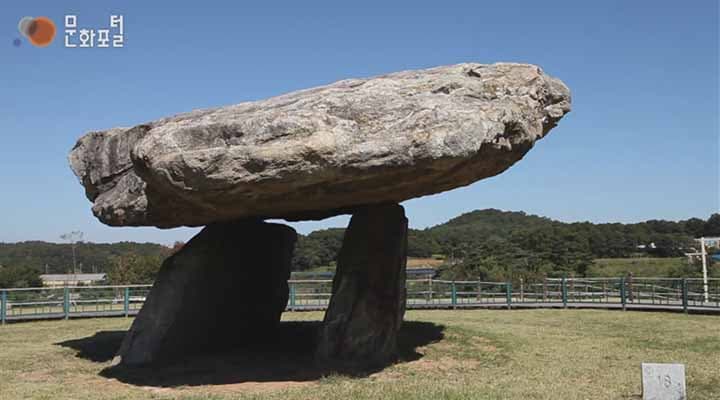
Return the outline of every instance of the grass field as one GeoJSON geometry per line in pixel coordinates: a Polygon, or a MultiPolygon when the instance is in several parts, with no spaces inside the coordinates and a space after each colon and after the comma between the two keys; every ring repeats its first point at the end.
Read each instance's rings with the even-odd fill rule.
{"type": "MultiPolygon", "coordinates": [[[[593,264],[588,268],[587,277],[620,277],[625,276],[632,271],[635,277],[668,277],[674,269],[685,265],[688,260],[684,257],[672,257],[668,258],[652,257],[632,257],[628,258],[602,258],[593,260],[593,264]]],[[[407,262],[407,268],[437,268],[446,262],[444,259],[436,258],[424,258],[408,257],[407,262]]],[[[311,269],[304,272],[321,272],[334,271],[336,266],[322,266],[311,269]]]]}
{"type": "Polygon", "coordinates": [[[615,258],[595,259],[588,271],[588,277],[618,277],[625,276],[631,271],[636,277],[667,277],[673,269],[685,264],[687,259],[683,257],[671,258],[635,257],[637,258],[615,258]]]}
{"type": "MultiPolygon", "coordinates": [[[[639,399],[641,391],[639,366],[642,361],[686,363],[689,399],[720,399],[720,317],[678,314],[583,310],[538,310],[516,311],[458,310],[454,311],[409,311],[400,339],[402,359],[397,363],[363,377],[335,375],[321,376],[311,373],[311,348],[302,336],[292,332],[297,341],[296,349],[288,351],[288,344],[280,345],[275,354],[250,357],[227,353],[195,360],[191,363],[144,371],[137,376],[108,373],[109,362],[131,320],[118,318],[18,323],[0,327],[0,399],[223,399],[266,398],[282,400],[305,399],[407,399],[639,399]]],[[[283,319],[287,321],[319,321],[322,313],[285,313],[283,319]]],[[[286,322],[283,327],[304,328],[306,335],[318,326],[318,322],[286,322]]]]}
{"type": "MultiPolygon", "coordinates": [[[[407,268],[436,268],[445,263],[445,259],[435,258],[430,258],[408,257],[407,260],[407,268]]],[[[336,265],[330,265],[326,266],[318,266],[302,272],[308,273],[311,272],[334,272],[336,268],[336,265]]]]}
{"type": "Polygon", "coordinates": [[[407,268],[436,268],[440,266],[446,262],[442,259],[432,258],[427,258],[407,257],[407,268]]]}

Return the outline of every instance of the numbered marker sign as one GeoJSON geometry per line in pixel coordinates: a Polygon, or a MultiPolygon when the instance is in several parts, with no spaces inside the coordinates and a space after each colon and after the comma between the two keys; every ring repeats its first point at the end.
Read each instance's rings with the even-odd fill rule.
{"type": "Polygon", "coordinates": [[[642,378],[643,400],[686,400],[685,366],[682,364],[666,364],[642,363],[642,378]]]}

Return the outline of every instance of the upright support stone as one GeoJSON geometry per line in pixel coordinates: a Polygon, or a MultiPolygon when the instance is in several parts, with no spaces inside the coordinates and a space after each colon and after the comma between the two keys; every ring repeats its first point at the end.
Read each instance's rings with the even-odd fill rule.
{"type": "Polygon", "coordinates": [[[397,349],[397,334],[404,316],[406,295],[405,291],[407,238],[407,221],[402,206],[395,204],[368,206],[353,215],[343,240],[333,284],[332,296],[324,320],[316,355],[319,362],[346,367],[361,367],[381,365],[395,359],[397,349]]]}
{"type": "Polygon", "coordinates": [[[179,251],[164,262],[150,294],[123,341],[113,364],[136,365],[162,362],[212,347],[221,348],[236,346],[249,337],[261,337],[276,327],[288,300],[288,281],[290,274],[290,265],[296,237],[295,230],[285,225],[264,223],[256,219],[209,225],[194,237],[179,251]]]}

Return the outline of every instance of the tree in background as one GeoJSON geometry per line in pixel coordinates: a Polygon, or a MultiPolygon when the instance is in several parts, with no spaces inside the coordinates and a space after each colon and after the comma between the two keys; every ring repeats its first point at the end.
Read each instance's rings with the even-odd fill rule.
{"type": "MultiPolygon", "coordinates": [[[[71,245],[67,243],[52,243],[37,241],[28,241],[15,243],[0,243],[0,264],[7,266],[22,266],[51,274],[65,274],[72,268],[73,262],[71,245]]],[[[149,255],[158,256],[163,258],[170,255],[170,249],[163,245],[152,243],[137,243],[129,242],[107,243],[99,243],[83,242],[81,248],[76,248],[76,263],[78,267],[83,266],[86,270],[100,273],[109,271],[110,261],[114,256],[121,256],[132,254],[143,256],[149,255]]]]}
{"type": "Polygon", "coordinates": [[[708,237],[715,237],[720,236],[720,214],[716,213],[710,217],[704,225],[703,232],[703,236],[708,237]]]}
{"type": "MultiPolygon", "coordinates": [[[[610,223],[597,224],[588,222],[566,223],[524,213],[487,209],[466,213],[434,227],[421,230],[408,230],[408,257],[428,257],[438,254],[443,255],[447,262],[442,271],[444,277],[460,279],[482,279],[501,280],[531,279],[545,275],[556,277],[565,275],[586,276],[595,259],[645,258],[651,256],[666,258],[679,257],[697,247],[692,238],[720,236],[720,214],[714,214],[707,220],[696,218],[680,221],[651,220],[632,224],[610,223]]],[[[64,238],[70,243],[65,244],[34,241],[15,243],[0,243],[0,265],[13,268],[7,276],[14,277],[5,282],[39,282],[30,278],[39,271],[47,273],[68,273],[69,267],[90,266],[93,271],[109,273],[112,283],[130,283],[151,282],[164,259],[184,246],[183,242],[176,242],[172,248],[152,243],[121,242],[108,244],[83,242],[82,251],[78,252],[76,246],[82,238],[81,232],[71,233],[75,236],[64,238]],[[26,277],[16,278],[21,269],[31,270],[26,277]]],[[[292,269],[297,272],[321,267],[333,268],[342,244],[344,229],[336,228],[316,231],[306,235],[299,235],[292,262],[292,269]]],[[[667,268],[660,268],[662,276],[667,276],[667,268]]],[[[694,266],[686,266],[690,272],[694,266]]],[[[719,250],[710,250],[711,255],[719,250]]]]}
{"type": "Polygon", "coordinates": [[[111,258],[111,266],[107,273],[109,283],[116,285],[139,284],[146,284],[151,283],[155,280],[163,261],[164,257],[148,255],[143,256],[132,254],[129,255],[115,256],[111,258]]]}
{"type": "Polygon", "coordinates": [[[311,268],[334,265],[341,247],[345,229],[339,228],[332,228],[323,230],[315,231],[307,235],[299,235],[292,261],[292,270],[297,271],[303,271],[311,268]]]}
{"type": "Polygon", "coordinates": [[[425,230],[418,230],[410,229],[408,233],[408,241],[407,256],[412,257],[429,258],[436,254],[442,253],[442,249],[432,234],[425,230]]]}
{"type": "Polygon", "coordinates": [[[35,287],[42,287],[42,282],[40,278],[40,272],[36,269],[18,265],[10,266],[4,266],[0,265],[0,288],[12,288],[35,287]]]}
{"type": "Polygon", "coordinates": [[[688,234],[694,238],[698,238],[704,235],[705,228],[706,224],[710,223],[713,217],[711,216],[707,222],[699,218],[691,218],[685,221],[684,220],[685,230],[688,234]]]}

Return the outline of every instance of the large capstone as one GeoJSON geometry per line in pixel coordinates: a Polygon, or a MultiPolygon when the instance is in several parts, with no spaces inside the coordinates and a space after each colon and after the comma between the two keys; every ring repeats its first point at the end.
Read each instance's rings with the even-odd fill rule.
{"type": "Polygon", "coordinates": [[[288,301],[288,284],[292,254],[296,238],[296,232],[288,226],[251,220],[212,224],[203,229],[178,252],[165,261],[146,301],[125,337],[114,363],[126,365],[138,365],[164,362],[201,352],[228,348],[259,339],[275,330],[288,301]]]}
{"type": "Polygon", "coordinates": [[[515,163],[570,110],[570,92],[564,84],[531,64],[463,64],[402,72],[366,79],[351,79],[264,100],[186,113],[131,127],[92,132],[80,139],[69,156],[71,167],[83,185],[95,215],[109,226],[192,226],[251,217],[297,220],[321,218],[343,213],[351,213],[367,205],[398,202],[463,186],[500,173],[515,163]]]}
{"type": "Polygon", "coordinates": [[[324,320],[317,351],[317,357],[321,362],[348,368],[381,366],[395,358],[397,347],[397,335],[403,319],[406,298],[405,285],[407,237],[407,220],[402,207],[395,204],[369,206],[355,213],[345,233],[337,264],[337,271],[333,281],[332,296],[324,320]]]}

